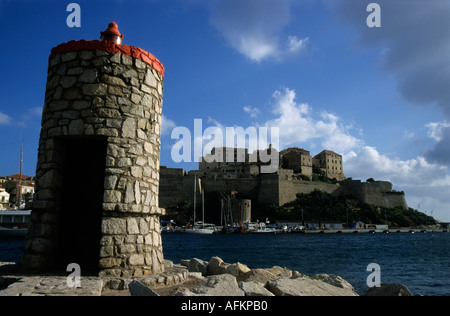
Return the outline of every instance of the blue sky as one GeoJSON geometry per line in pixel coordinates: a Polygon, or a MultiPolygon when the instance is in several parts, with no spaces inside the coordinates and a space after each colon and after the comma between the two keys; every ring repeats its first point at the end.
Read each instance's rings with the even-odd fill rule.
{"type": "Polygon", "coordinates": [[[194,163],[175,163],[171,157],[171,149],[176,140],[171,139],[171,131],[178,125],[194,130],[194,119],[203,119],[203,129],[210,126],[223,127],[279,126],[281,147],[297,146],[307,149],[314,155],[327,148],[344,155],[344,170],[348,177],[365,180],[370,177],[393,182],[395,189],[405,191],[410,206],[426,212],[444,221],[450,221],[450,62],[450,2],[441,0],[381,0],[377,1],[353,0],[141,0],[123,1],[0,0],[0,24],[3,46],[0,55],[0,176],[19,172],[20,141],[24,143],[24,172],[29,175],[35,174],[41,115],[44,99],[48,58],[51,48],[69,40],[98,39],[101,30],[114,20],[125,35],[124,44],[140,47],[154,54],[165,66],[162,149],[160,164],[190,170],[197,167],[194,163]],[[81,6],[81,28],[69,28],[66,23],[67,15],[66,7],[73,1],[81,6]],[[368,28],[366,7],[371,2],[377,2],[381,8],[381,28],[368,28]]]}

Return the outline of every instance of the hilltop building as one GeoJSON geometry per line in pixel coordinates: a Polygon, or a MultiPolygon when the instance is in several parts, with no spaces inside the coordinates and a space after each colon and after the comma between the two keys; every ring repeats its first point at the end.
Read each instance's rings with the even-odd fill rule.
{"type": "Polygon", "coordinates": [[[262,150],[256,150],[252,153],[249,153],[247,148],[237,148],[225,147],[213,148],[210,153],[203,157],[200,157],[199,168],[199,173],[205,175],[212,175],[227,178],[241,178],[251,176],[256,176],[262,172],[262,166],[267,166],[275,164],[274,173],[279,168],[279,152],[270,145],[268,149],[262,150]],[[266,161],[266,157],[268,160],[272,157],[277,157],[276,161],[266,161]]]}
{"type": "Polygon", "coordinates": [[[284,150],[280,152],[280,167],[283,169],[291,169],[294,173],[298,174],[305,180],[311,181],[313,172],[313,159],[311,156],[309,151],[299,148],[293,147],[295,148],[289,148],[284,150]]]}
{"type": "Polygon", "coordinates": [[[339,181],[345,180],[345,175],[343,171],[343,165],[342,156],[332,151],[328,150],[324,150],[313,158],[313,166],[322,172],[323,172],[326,177],[330,179],[335,179],[339,181]]]}

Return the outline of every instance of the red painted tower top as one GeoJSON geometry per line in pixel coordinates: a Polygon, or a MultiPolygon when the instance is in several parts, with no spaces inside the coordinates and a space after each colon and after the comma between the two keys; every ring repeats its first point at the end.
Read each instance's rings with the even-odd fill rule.
{"type": "Polygon", "coordinates": [[[100,31],[101,36],[101,40],[106,41],[110,41],[120,45],[122,42],[124,36],[119,31],[118,26],[114,21],[109,24],[107,29],[105,31],[101,32],[100,31]]]}
{"type": "Polygon", "coordinates": [[[53,48],[49,57],[50,62],[56,55],[74,51],[93,51],[97,50],[115,53],[118,53],[142,60],[147,63],[164,77],[165,70],[163,64],[152,54],[140,48],[121,44],[124,36],[119,31],[118,26],[115,22],[111,22],[105,31],[101,32],[101,41],[96,40],[92,41],[81,40],[79,41],[71,41],[59,45],[53,48]]]}

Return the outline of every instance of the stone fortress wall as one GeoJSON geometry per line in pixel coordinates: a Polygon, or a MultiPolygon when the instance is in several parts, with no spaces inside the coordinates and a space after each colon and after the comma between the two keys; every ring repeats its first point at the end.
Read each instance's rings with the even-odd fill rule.
{"type": "MultiPolygon", "coordinates": [[[[274,174],[262,174],[241,178],[235,178],[209,177],[203,173],[203,177],[197,170],[187,174],[183,169],[175,169],[179,172],[173,172],[171,168],[162,167],[160,177],[160,206],[167,207],[185,201],[193,203],[193,194],[194,172],[202,178],[202,186],[207,194],[216,191],[227,193],[235,191],[252,197],[253,203],[281,206],[296,199],[298,193],[308,194],[317,189],[335,195],[346,194],[362,202],[382,207],[395,207],[399,206],[408,209],[404,192],[399,192],[392,190],[392,184],[386,181],[364,182],[357,180],[345,180],[332,185],[328,183],[302,180],[294,176],[292,172],[286,172],[280,171],[274,174]]],[[[201,200],[197,195],[197,204],[201,200]]]]}
{"type": "MultiPolygon", "coordinates": [[[[200,159],[199,170],[191,171],[187,174],[183,169],[161,168],[160,183],[160,204],[165,207],[171,206],[183,201],[193,202],[194,180],[195,175],[200,178],[206,193],[221,192],[226,195],[233,191],[252,197],[254,203],[281,206],[296,199],[296,195],[300,193],[309,194],[315,190],[319,190],[334,195],[348,195],[360,201],[370,204],[383,207],[400,207],[408,208],[405,197],[404,192],[393,191],[391,183],[384,181],[361,182],[360,180],[353,180],[347,179],[344,173],[342,156],[329,150],[324,150],[313,158],[309,151],[299,148],[289,148],[279,152],[279,168],[275,173],[265,174],[260,172],[261,162],[257,159],[250,159],[251,154],[244,148],[221,147],[212,149],[211,153],[200,159]],[[324,177],[334,181],[334,184],[318,181],[313,181],[313,168],[324,177]],[[217,160],[211,160],[215,154],[217,160]]],[[[200,201],[198,191],[197,201],[200,201]]]]}

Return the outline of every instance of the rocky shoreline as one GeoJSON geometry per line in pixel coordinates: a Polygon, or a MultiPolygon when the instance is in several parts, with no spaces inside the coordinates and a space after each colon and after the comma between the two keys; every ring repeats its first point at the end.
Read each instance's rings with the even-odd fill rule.
{"type": "MultiPolygon", "coordinates": [[[[276,266],[266,269],[251,269],[239,262],[231,264],[224,262],[220,257],[212,257],[208,262],[198,259],[182,260],[179,265],[165,259],[166,272],[161,274],[130,279],[116,278],[82,277],[81,288],[68,288],[67,283],[67,276],[43,275],[21,275],[16,264],[10,263],[0,263],[0,296],[234,296],[359,296],[351,284],[338,276],[326,274],[320,274],[308,276],[299,272],[276,266]]],[[[411,292],[404,285],[392,284],[383,284],[381,288],[373,288],[367,292],[366,296],[412,296],[411,292]]]]}
{"type": "Polygon", "coordinates": [[[269,269],[250,269],[246,265],[239,263],[230,264],[226,263],[219,257],[212,257],[208,262],[198,259],[185,260],[181,261],[181,265],[186,266],[191,275],[195,273],[199,279],[204,280],[204,284],[200,285],[193,289],[182,289],[175,295],[182,296],[214,296],[218,295],[223,296],[359,296],[354,290],[352,285],[338,276],[326,275],[317,275],[309,277],[299,272],[276,266],[269,269]]]}

